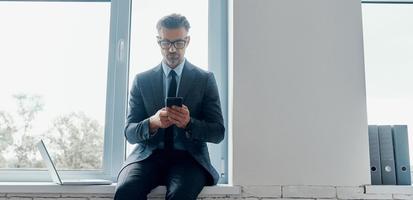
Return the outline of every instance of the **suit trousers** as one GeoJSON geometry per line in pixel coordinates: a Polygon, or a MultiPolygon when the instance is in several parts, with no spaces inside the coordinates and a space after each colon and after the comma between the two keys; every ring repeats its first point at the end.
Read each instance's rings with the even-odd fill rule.
{"type": "Polygon", "coordinates": [[[187,151],[177,150],[155,150],[147,159],[128,165],[120,172],[114,199],[117,200],[146,200],[150,191],[160,185],[165,185],[167,190],[165,199],[170,200],[195,200],[203,188],[212,178],[209,174],[187,151]]]}

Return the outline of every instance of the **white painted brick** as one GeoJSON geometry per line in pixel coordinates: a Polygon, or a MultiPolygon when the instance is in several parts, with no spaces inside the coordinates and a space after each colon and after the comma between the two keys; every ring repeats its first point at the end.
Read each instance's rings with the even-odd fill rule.
{"type": "Polygon", "coordinates": [[[60,197],[58,198],[54,197],[50,198],[46,197],[38,197],[33,199],[34,200],[87,200],[87,198],[64,198],[60,197]]]}
{"type": "Polygon", "coordinates": [[[88,200],[88,198],[60,198],[57,200],[88,200]]]}
{"type": "Polygon", "coordinates": [[[59,194],[43,193],[45,194],[37,193],[11,193],[7,194],[7,197],[50,197],[48,198],[55,197],[61,197],[61,195],[59,194]]]}
{"type": "Polygon", "coordinates": [[[104,198],[92,197],[94,198],[89,198],[89,200],[113,200],[113,198],[104,198]]]}
{"type": "Polygon", "coordinates": [[[77,194],[77,193],[68,194],[64,193],[66,194],[61,194],[61,197],[66,198],[71,198],[71,197],[75,198],[79,197],[77,198],[87,198],[91,196],[92,195],[94,194],[85,194],[81,193],[77,194]]]}
{"type": "Polygon", "coordinates": [[[337,188],[336,186],[337,193],[337,197],[340,199],[352,199],[360,197],[364,195],[364,187],[354,187],[338,186],[337,188]]]}
{"type": "Polygon", "coordinates": [[[7,198],[7,200],[32,200],[32,198],[26,197],[11,197],[7,198]]]}
{"type": "Polygon", "coordinates": [[[88,200],[88,198],[59,198],[59,200],[88,200]]]}
{"type": "MultiPolygon", "coordinates": [[[[232,198],[227,195],[214,195],[210,194],[202,195],[202,194],[198,196],[198,199],[207,200],[205,199],[212,200],[223,200],[236,199],[237,197],[232,198]]],[[[156,194],[159,196],[152,196],[154,195],[148,196],[148,198],[150,200],[165,200],[165,194],[156,194]]]]}
{"type": "Polygon", "coordinates": [[[37,197],[32,200],[59,200],[62,198],[60,197],[37,197]]]}
{"type": "Polygon", "coordinates": [[[364,192],[364,187],[362,186],[357,187],[356,185],[356,187],[346,186],[338,186],[336,188],[337,190],[337,194],[363,194],[364,192]]]}
{"type": "Polygon", "coordinates": [[[205,191],[205,189],[202,191],[201,192],[198,197],[198,199],[205,198],[225,198],[230,196],[226,194],[219,194],[211,192],[205,191]]]}
{"type": "Polygon", "coordinates": [[[259,200],[259,199],[257,196],[256,198],[252,197],[247,198],[237,197],[217,197],[219,198],[211,197],[213,198],[209,197],[204,197],[206,198],[199,198],[196,200],[259,200]]]}
{"type": "Polygon", "coordinates": [[[281,186],[243,186],[242,189],[242,197],[273,197],[273,198],[277,197],[281,197],[281,186]]]}
{"type": "Polygon", "coordinates": [[[77,197],[94,198],[109,198],[113,199],[114,195],[115,194],[100,194],[93,193],[89,194],[61,194],[62,197],[77,197]]]}
{"type": "Polygon", "coordinates": [[[344,197],[337,197],[340,199],[355,199],[372,200],[381,200],[392,199],[392,195],[390,194],[361,194],[359,195],[350,196],[344,197]]]}
{"type": "Polygon", "coordinates": [[[283,186],[282,189],[282,197],[293,198],[336,198],[336,188],[332,186],[283,186]]]}
{"type": "Polygon", "coordinates": [[[245,198],[247,197],[243,197],[240,195],[229,195],[225,198],[221,198],[224,199],[228,200],[241,199],[245,198]]]}
{"type": "Polygon", "coordinates": [[[220,198],[224,198],[228,197],[228,195],[218,194],[201,194],[203,193],[199,194],[198,198],[209,198],[213,199],[220,198]]]}
{"type": "Polygon", "coordinates": [[[37,197],[32,200],[88,200],[88,198],[68,198],[56,197],[58,198],[54,197],[37,197]]]}
{"type": "Polygon", "coordinates": [[[399,194],[393,194],[393,199],[400,200],[413,200],[413,195],[399,194]]]}
{"type": "Polygon", "coordinates": [[[90,196],[88,197],[90,198],[106,198],[113,199],[114,198],[114,194],[95,194],[90,196]]]}
{"type": "Polygon", "coordinates": [[[390,194],[365,194],[364,191],[364,187],[345,187],[340,186],[338,187],[337,188],[337,195],[338,199],[392,199],[392,195],[390,194]]]}
{"type": "Polygon", "coordinates": [[[269,199],[271,198],[263,198],[260,200],[315,200],[313,199],[308,199],[298,198],[300,199],[294,198],[279,198],[275,199],[273,198],[269,199]]]}
{"type": "Polygon", "coordinates": [[[408,194],[412,195],[413,193],[412,187],[411,185],[407,186],[409,185],[365,185],[365,189],[367,194],[408,194]]]}

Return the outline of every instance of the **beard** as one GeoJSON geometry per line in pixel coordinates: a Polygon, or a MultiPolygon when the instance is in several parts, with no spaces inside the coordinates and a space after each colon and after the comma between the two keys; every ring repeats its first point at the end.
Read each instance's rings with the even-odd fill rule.
{"type": "Polygon", "coordinates": [[[180,55],[176,54],[168,54],[165,58],[168,64],[168,65],[175,66],[179,64],[181,60],[181,59],[180,55]]]}

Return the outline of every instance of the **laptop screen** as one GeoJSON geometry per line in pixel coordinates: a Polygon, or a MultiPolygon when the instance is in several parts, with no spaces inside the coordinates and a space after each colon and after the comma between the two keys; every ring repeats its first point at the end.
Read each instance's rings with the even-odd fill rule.
{"type": "Polygon", "coordinates": [[[40,152],[43,159],[50,173],[52,178],[55,183],[62,184],[62,182],[59,175],[51,158],[43,141],[41,140],[37,143],[37,147],[40,152]]]}

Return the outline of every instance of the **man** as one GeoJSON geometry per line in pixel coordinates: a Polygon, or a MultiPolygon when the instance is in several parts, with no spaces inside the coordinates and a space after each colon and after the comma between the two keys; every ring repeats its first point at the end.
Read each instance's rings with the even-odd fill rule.
{"type": "Polygon", "coordinates": [[[125,162],[118,178],[118,183],[115,196],[115,200],[130,199],[146,199],[149,192],[159,185],[165,185],[167,189],[166,200],[195,200],[205,185],[215,185],[219,178],[217,171],[211,165],[206,142],[218,143],[223,140],[225,131],[216,82],[213,74],[196,67],[185,59],[185,51],[190,41],[188,33],[190,25],[185,17],[177,14],[171,14],[160,19],[157,25],[158,34],[157,38],[163,58],[162,63],[148,71],[138,74],[135,78],[130,92],[129,109],[125,131],[125,135],[128,142],[137,145],[125,162]],[[183,97],[183,107],[165,107],[165,97],[183,97]]]}

